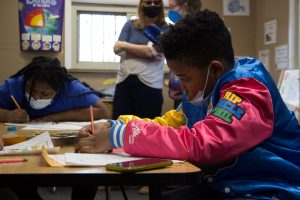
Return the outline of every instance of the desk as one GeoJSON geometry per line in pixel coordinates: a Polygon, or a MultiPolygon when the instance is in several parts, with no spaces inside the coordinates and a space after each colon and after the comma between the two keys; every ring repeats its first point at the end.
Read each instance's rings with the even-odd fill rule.
{"type": "MultiPolygon", "coordinates": [[[[160,169],[152,170],[130,174],[124,174],[116,172],[108,171],[103,167],[49,167],[40,155],[29,155],[27,156],[21,156],[28,158],[28,162],[16,163],[4,163],[0,164],[0,186],[25,186],[29,184],[33,186],[72,186],[105,185],[115,186],[120,185],[148,185],[150,189],[149,195],[149,199],[158,199],[160,194],[160,186],[169,185],[188,185],[198,183],[201,170],[188,162],[184,162],[160,169]]],[[[60,153],[70,152],[74,152],[74,147],[62,147],[60,153]]]]}

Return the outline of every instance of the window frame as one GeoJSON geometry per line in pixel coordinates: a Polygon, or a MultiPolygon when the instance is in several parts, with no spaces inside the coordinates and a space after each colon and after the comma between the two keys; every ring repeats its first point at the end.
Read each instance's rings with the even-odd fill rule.
{"type": "Polygon", "coordinates": [[[79,44],[78,35],[78,13],[83,12],[97,13],[101,12],[116,13],[126,13],[127,17],[127,21],[132,16],[136,15],[136,6],[128,6],[96,4],[92,4],[72,3],[72,12],[71,17],[72,21],[71,34],[71,49],[72,47],[71,56],[71,66],[68,67],[69,70],[74,71],[114,71],[118,70],[119,66],[119,62],[78,62],[79,55],[78,48],[79,44]]]}

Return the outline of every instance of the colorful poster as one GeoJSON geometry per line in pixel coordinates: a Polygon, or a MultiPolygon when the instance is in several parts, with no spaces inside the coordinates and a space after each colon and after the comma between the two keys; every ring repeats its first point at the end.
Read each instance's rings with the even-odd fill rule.
{"type": "Polygon", "coordinates": [[[61,51],[62,37],[63,20],[64,12],[64,0],[19,0],[19,15],[20,37],[20,46],[21,50],[28,51],[61,51]]]}

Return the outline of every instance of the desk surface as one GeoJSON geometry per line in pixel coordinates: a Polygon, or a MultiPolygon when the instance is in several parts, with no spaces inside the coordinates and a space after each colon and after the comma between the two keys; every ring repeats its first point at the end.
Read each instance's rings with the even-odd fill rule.
{"type": "MultiPolygon", "coordinates": [[[[152,186],[169,185],[186,184],[184,185],[194,184],[198,182],[201,170],[195,166],[187,162],[176,164],[164,168],[129,174],[124,174],[116,172],[108,171],[103,167],[50,167],[43,159],[41,155],[26,155],[21,157],[28,158],[28,162],[16,163],[0,163],[0,185],[5,186],[23,186],[29,184],[39,186],[64,186],[95,185],[148,185],[152,186]]],[[[74,147],[62,147],[60,153],[70,152],[74,152],[74,147]]],[[[3,125],[0,125],[0,131],[3,125]]]]}

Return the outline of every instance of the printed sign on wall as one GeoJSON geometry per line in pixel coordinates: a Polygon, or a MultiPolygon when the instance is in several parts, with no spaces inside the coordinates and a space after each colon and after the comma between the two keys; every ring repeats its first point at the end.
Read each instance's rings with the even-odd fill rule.
{"type": "Polygon", "coordinates": [[[223,14],[226,16],[249,16],[250,14],[250,5],[249,0],[223,0],[223,14]]]}
{"type": "Polygon", "coordinates": [[[64,0],[19,0],[19,15],[20,37],[20,46],[21,50],[28,51],[61,51],[62,37],[63,20],[64,12],[64,0]]]}
{"type": "Polygon", "coordinates": [[[277,20],[271,20],[273,21],[266,22],[264,25],[264,41],[265,45],[275,43],[277,42],[277,20]]]}

